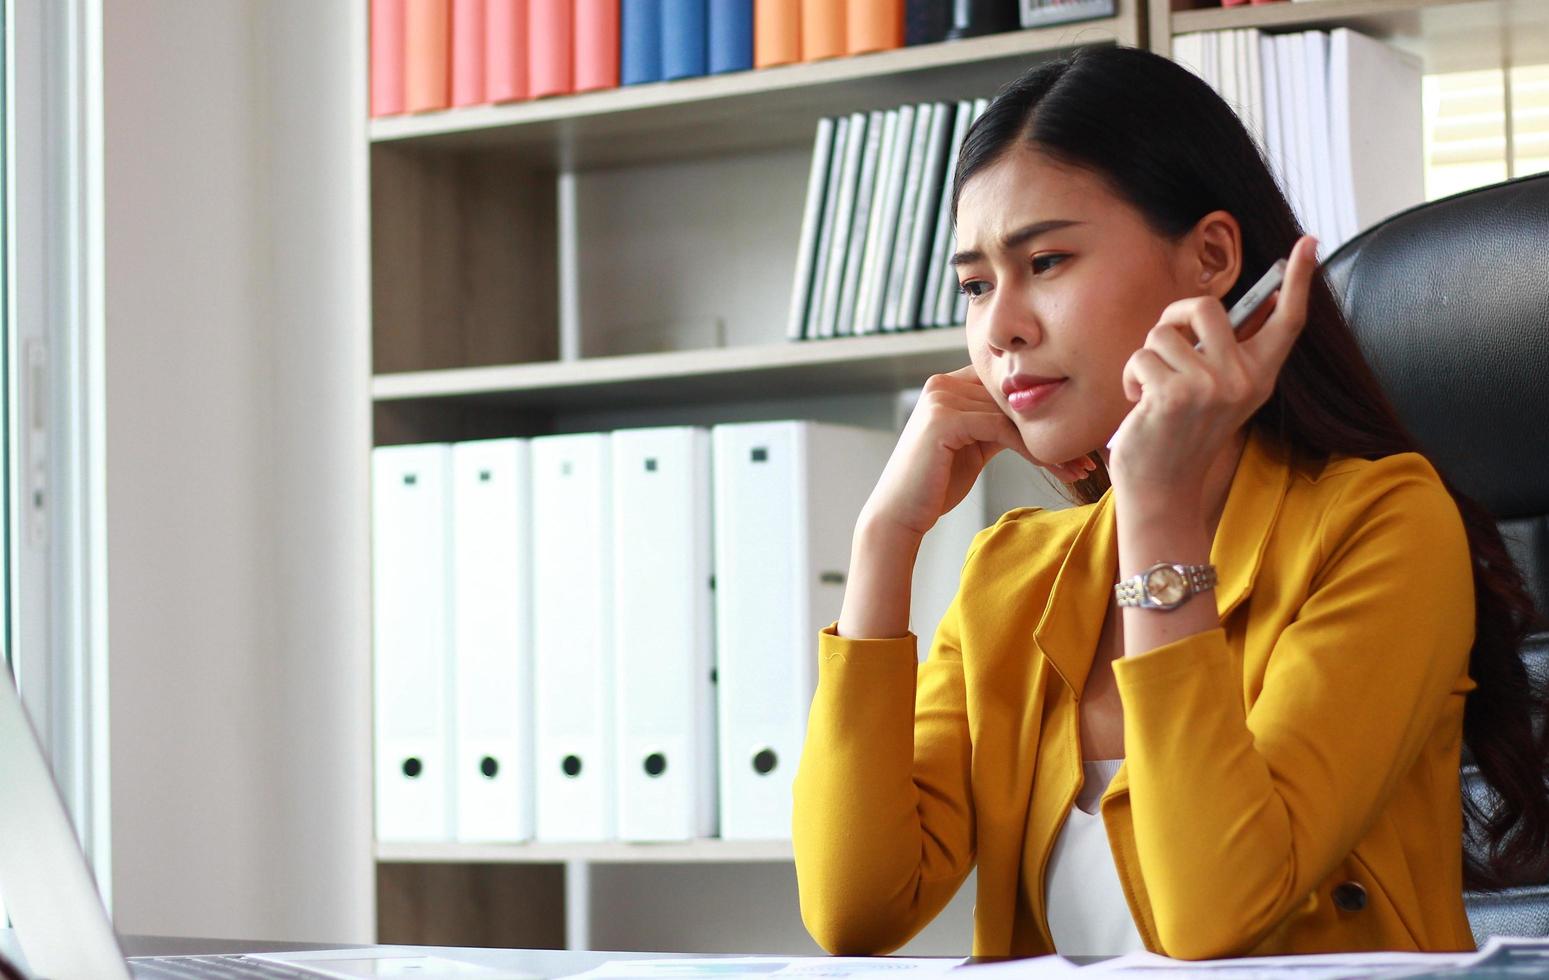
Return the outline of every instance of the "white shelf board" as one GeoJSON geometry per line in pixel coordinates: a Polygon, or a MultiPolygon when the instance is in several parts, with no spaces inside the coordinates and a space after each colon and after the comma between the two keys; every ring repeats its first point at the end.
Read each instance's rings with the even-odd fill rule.
{"type": "Polygon", "coordinates": [[[1140,44],[1138,0],[1117,0],[1117,16],[807,63],[625,87],[536,100],[373,119],[368,130],[373,144],[430,150],[503,149],[526,164],[571,169],[713,155],[809,141],[819,116],[889,107],[912,101],[987,96],[1041,58],[1091,44],[1140,44]]]}
{"type": "Polygon", "coordinates": [[[657,843],[522,843],[518,844],[426,843],[376,843],[376,861],[384,863],[520,863],[557,864],[578,861],[613,864],[708,863],[788,863],[794,860],[791,841],[732,841],[717,839],[701,839],[687,842],[657,843]]]}
{"type": "Polygon", "coordinates": [[[963,328],[947,328],[736,348],[642,354],[562,361],[375,375],[372,382],[373,399],[378,403],[407,400],[469,400],[515,407],[568,408],[604,405],[613,408],[721,399],[727,400],[897,390],[921,384],[931,374],[954,370],[969,364],[963,328]]]}
{"type": "Polygon", "coordinates": [[[1254,27],[1273,31],[1346,27],[1385,39],[1422,57],[1429,72],[1455,71],[1549,62],[1549,0],[1311,0],[1175,11],[1171,15],[1171,33],[1254,27]]]}

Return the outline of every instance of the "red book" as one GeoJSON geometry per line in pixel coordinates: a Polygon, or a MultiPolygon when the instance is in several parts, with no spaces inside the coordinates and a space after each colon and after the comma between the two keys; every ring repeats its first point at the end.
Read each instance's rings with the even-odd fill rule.
{"type": "Polygon", "coordinates": [[[474,105],[485,101],[485,0],[453,0],[451,37],[452,55],[451,105],[456,106],[474,105]]]}
{"type": "Polygon", "coordinates": [[[847,51],[845,35],[847,3],[842,0],[801,0],[801,14],[802,58],[806,61],[845,55],[847,51]]]}
{"type": "Polygon", "coordinates": [[[485,0],[486,27],[485,34],[485,94],[488,102],[503,102],[529,99],[528,38],[528,0],[485,0]]]}
{"type": "Polygon", "coordinates": [[[370,0],[370,115],[374,117],[404,113],[405,109],[405,81],[404,77],[405,55],[405,17],[404,0],[370,0]]]}
{"type": "Polygon", "coordinates": [[[571,93],[574,85],[573,62],[574,0],[529,0],[529,90],[532,98],[571,93]]]}
{"type": "Polygon", "coordinates": [[[406,48],[405,81],[405,100],[408,113],[445,109],[450,105],[450,0],[406,0],[405,42],[406,48]]]}
{"type": "Polygon", "coordinates": [[[585,91],[618,87],[620,71],[620,0],[574,0],[575,7],[574,66],[574,91],[585,91]]]}
{"type": "Polygon", "coordinates": [[[755,0],[754,15],[754,65],[759,68],[802,61],[801,37],[800,0],[755,0]]]}

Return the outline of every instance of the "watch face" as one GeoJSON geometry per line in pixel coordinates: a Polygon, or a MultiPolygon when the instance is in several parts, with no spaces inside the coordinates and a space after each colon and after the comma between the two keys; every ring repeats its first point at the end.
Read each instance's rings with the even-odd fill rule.
{"type": "Polygon", "coordinates": [[[1146,591],[1151,598],[1160,604],[1169,605],[1181,602],[1187,595],[1187,583],[1185,577],[1174,567],[1164,566],[1148,572],[1146,579],[1146,591]]]}

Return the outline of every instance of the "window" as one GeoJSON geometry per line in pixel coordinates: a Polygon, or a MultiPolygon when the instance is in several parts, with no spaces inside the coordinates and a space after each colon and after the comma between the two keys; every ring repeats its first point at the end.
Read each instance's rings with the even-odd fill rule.
{"type": "Polygon", "coordinates": [[[1425,126],[1426,199],[1434,199],[1511,178],[1549,170],[1549,64],[1425,76],[1423,83],[1425,126]]]}

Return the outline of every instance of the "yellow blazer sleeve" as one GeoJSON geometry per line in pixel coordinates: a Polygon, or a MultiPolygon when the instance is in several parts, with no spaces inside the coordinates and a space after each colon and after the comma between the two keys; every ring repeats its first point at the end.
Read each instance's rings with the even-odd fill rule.
{"type": "Polygon", "coordinates": [[[1274,642],[1259,695],[1245,711],[1247,697],[1231,661],[1223,629],[1210,630],[1114,663],[1125,718],[1127,762],[1136,850],[1162,945],[1171,956],[1192,959],[1242,955],[1306,898],[1363,837],[1402,776],[1414,765],[1450,696],[1467,687],[1466,669],[1474,634],[1474,595],[1468,546],[1457,506],[1422,457],[1391,456],[1354,475],[1324,518],[1318,539],[1321,556],[1309,594],[1295,619],[1274,642]]]}
{"type": "Polygon", "coordinates": [[[958,627],[958,601],[954,601],[940,624],[928,661],[917,667],[916,638],[857,640],[838,637],[835,624],[820,632],[818,681],[794,788],[793,840],[802,919],[818,944],[833,954],[881,954],[898,948],[932,920],[955,893],[972,867],[974,852],[973,810],[970,789],[970,745],[958,627]]]}

